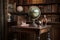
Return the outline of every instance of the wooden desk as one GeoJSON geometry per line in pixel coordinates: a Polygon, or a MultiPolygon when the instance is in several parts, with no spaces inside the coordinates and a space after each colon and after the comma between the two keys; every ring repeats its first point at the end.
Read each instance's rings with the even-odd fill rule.
{"type": "Polygon", "coordinates": [[[17,35],[17,39],[20,40],[40,40],[40,35],[49,31],[49,29],[48,31],[49,27],[39,28],[41,27],[24,27],[14,26],[16,27],[9,28],[9,32],[15,32],[17,35]]]}

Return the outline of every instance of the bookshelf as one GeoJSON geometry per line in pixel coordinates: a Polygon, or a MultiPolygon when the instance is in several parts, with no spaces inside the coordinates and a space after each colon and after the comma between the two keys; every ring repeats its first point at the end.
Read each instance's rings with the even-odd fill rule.
{"type": "MultiPolygon", "coordinates": [[[[58,15],[59,17],[60,13],[58,11],[59,6],[58,8],[59,2],[56,1],[58,0],[30,0],[24,2],[27,4],[22,4],[23,2],[23,0],[18,0],[18,1],[22,1],[21,5],[19,2],[17,2],[17,6],[23,6],[24,8],[25,10],[26,9],[24,13],[26,12],[27,13],[29,6],[38,6],[41,10],[41,15],[51,15],[51,16],[58,15]],[[29,1],[29,4],[28,2],[29,1]],[[25,7],[26,7],[27,8],[25,8],[25,7]]],[[[53,19],[52,17],[51,19],[53,19]]],[[[57,16],[55,16],[55,17],[56,17],[57,16]]]]}
{"type": "MultiPolygon", "coordinates": [[[[47,23],[47,25],[60,25],[60,22],[59,21],[60,19],[59,18],[60,18],[59,14],[60,15],[60,3],[59,2],[57,2],[57,0],[9,0],[7,1],[7,6],[8,4],[13,4],[14,5],[14,8],[13,9],[14,12],[12,12],[10,13],[11,15],[14,16],[13,20],[14,19],[13,22],[7,22],[8,23],[7,25],[8,25],[7,29],[12,26],[15,26],[18,25],[17,22],[21,22],[20,18],[21,18],[21,16],[23,16],[23,19],[22,20],[25,20],[26,18],[24,18],[25,16],[28,16],[28,11],[30,6],[38,6],[41,9],[41,16],[40,17],[42,19],[43,18],[43,15],[46,15],[48,19],[50,21],[47,23]],[[22,6],[23,7],[23,12],[22,13],[19,13],[16,11],[16,8],[17,6],[22,6]],[[58,19],[58,20],[57,19],[58,19]],[[15,23],[15,24],[14,24],[15,23]]],[[[10,33],[10,36],[11,34],[13,35],[13,34],[15,34],[16,32],[12,32],[10,33]]],[[[48,34],[46,33],[46,35],[45,34],[42,34],[42,35],[45,35],[46,37],[48,36],[46,36],[48,34]]],[[[6,10],[7,10],[7,14],[8,14],[8,6],[6,10]]],[[[21,35],[21,34],[19,34],[20,32],[17,33],[17,35],[21,35]]],[[[18,39],[17,40],[19,40],[19,38],[20,36],[18,36],[18,39]]],[[[15,29],[12,30],[17,31],[15,29]]],[[[44,39],[41,39],[41,40],[44,40],[44,39]]],[[[7,19],[8,20],[8,19],[7,19]]],[[[53,29],[52,29],[53,30],[53,29]]],[[[7,31],[7,30],[6,31],[7,31]]],[[[36,30],[35,30],[36,31],[36,30]]],[[[32,34],[32,33],[31,34],[32,34]]],[[[8,34],[9,35],[9,34],[8,34]]],[[[8,36],[9,37],[9,36],[8,36]]],[[[14,37],[13,37],[14,38],[14,37]]],[[[17,38],[17,37],[16,37],[17,38]]],[[[42,37],[41,37],[42,38],[42,37]]],[[[12,40],[13,40],[13,39],[12,40]]],[[[28,40],[28,39],[27,39],[28,40]]],[[[30,40],[31,40],[31,39],[30,40]]],[[[32,39],[33,40],[33,39],[32,39]]],[[[47,39],[46,40],[47,40],[47,39]]]]}
{"type": "MultiPolygon", "coordinates": [[[[59,12],[60,9],[59,7],[60,7],[60,5],[59,5],[60,3],[57,0],[28,0],[28,1],[25,1],[26,4],[20,3],[17,4],[18,6],[28,7],[23,9],[27,9],[26,11],[27,14],[27,11],[28,11],[29,6],[38,6],[41,9],[41,16],[43,18],[43,15],[46,15],[47,16],[48,20],[51,20],[49,22],[48,25],[60,25],[59,18],[60,18],[59,14],[60,15],[60,12],[59,12]],[[28,2],[28,1],[30,1],[28,2]],[[49,17],[48,17],[49,16],[49,17]]],[[[54,30],[54,28],[52,28],[52,30],[50,31],[51,32],[51,34],[53,34],[53,35],[51,35],[52,36],[52,39],[51,40],[56,40],[54,39],[55,38],[53,33],[56,32],[55,31],[54,32],[52,30],[54,30]],[[53,38],[54,37],[54,38],[53,38]]],[[[44,38],[40,40],[46,40],[44,38]]],[[[21,0],[20,0],[21,1],[21,0]]],[[[25,13],[25,12],[24,13],[25,13]]],[[[53,27],[53,26],[52,26],[53,27]]],[[[56,30],[56,29],[55,29],[56,30]]]]}
{"type": "MultiPolygon", "coordinates": [[[[56,1],[58,0],[29,0],[24,2],[26,3],[24,5],[22,1],[22,3],[17,3],[17,6],[23,6],[25,10],[26,9],[26,11],[24,11],[23,15],[24,13],[24,16],[26,12],[27,15],[27,13],[29,6],[38,6],[41,10],[41,14],[42,16],[40,17],[43,17],[43,15],[46,15],[48,19],[49,20],[50,20],[48,24],[49,25],[57,25],[55,24],[60,25],[59,18],[60,12],[57,10],[60,10],[59,8],[60,6],[59,5],[60,3],[58,2],[56,1]],[[25,7],[26,7],[27,8],[25,8],[25,7]],[[48,16],[49,16],[49,17],[48,18],[48,16]],[[58,20],[57,21],[57,19],[58,19],[58,20]]],[[[52,40],[53,40],[53,38],[51,39],[52,40]]],[[[43,40],[42,38],[41,40],[43,40]]],[[[20,0],[20,1],[21,1],[22,0],[20,0]]],[[[18,13],[18,15],[19,15],[19,14],[18,13]]],[[[52,30],[53,30],[53,29],[52,28],[52,30]]],[[[52,33],[51,32],[51,34],[52,34],[52,33]]],[[[54,40],[55,40],[56,39],[54,39],[54,40]]]]}
{"type": "MultiPolygon", "coordinates": [[[[28,10],[29,6],[38,6],[41,10],[43,15],[44,13],[55,14],[56,13],[57,15],[57,11],[58,5],[60,3],[37,3],[39,4],[36,3],[32,4],[34,3],[28,4],[26,1],[26,4],[19,4],[18,2],[17,6],[22,6],[26,8],[23,8],[28,10]],[[50,12],[49,13],[49,11],[50,11],[50,12]]],[[[58,14],[59,16],[59,11],[58,14]]],[[[24,11],[24,13],[25,13],[25,12],[24,11]]]]}

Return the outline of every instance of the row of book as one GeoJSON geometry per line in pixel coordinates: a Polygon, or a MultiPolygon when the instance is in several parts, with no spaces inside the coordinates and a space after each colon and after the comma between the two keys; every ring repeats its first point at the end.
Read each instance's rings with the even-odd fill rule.
{"type": "Polygon", "coordinates": [[[60,14],[60,4],[58,7],[58,11],[60,14]]]}
{"type": "MultiPolygon", "coordinates": [[[[42,13],[57,13],[57,7],[58,9],[57,5],[51,5],[41,6],[42,5],[38,6],[40,9],[42,13]]],[[[24,11],[25,13],[28,12],[29,8],[29,6],[24,6],[23,9],[24,7],[24,11]]]]}
{"type": "Polygon", "coordinates": [[[18,0],[17,3],[20,4],[32,4],[43,3],[43,0],[18,0]]]}
{"type": "Polygon", "coordinates": [[[56,0],[17,0],[17,3],[20,4],[35,4],[46,3],[56,3],[56,0]]]}

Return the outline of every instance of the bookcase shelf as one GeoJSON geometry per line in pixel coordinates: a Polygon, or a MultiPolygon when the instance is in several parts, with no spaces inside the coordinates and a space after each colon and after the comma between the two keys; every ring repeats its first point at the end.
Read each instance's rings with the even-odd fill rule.
{"type": "MultiPolygon", "coordinates": [[[[60,15],[60,13],[41,13],[41,15],[60,15]]],[[[28,13],[10,13],[13,15],[21,16],[22,15],[28,15],[28,13]]]]}
{"type": "MultiPolygon", "coordinates": [[[[47,25],[60,25],[60,22],[48,22],[47,25]]],[[[31,24],[33,22],[26,22],[31,24]]]]}
{"type": "MultiPolygon", "coordinates": [[[[27,23],[33,23],[28,18],[30,17],[28,16],[28,11],[30,6],[36,6],[39,7],[41,9],[41,16],[40,17],[42,17],[38,19],[39,20],[39,19],[43,19],[43,16],[46,15],[49,21],[47,24],[47,25],[60,25],[59,17],[60,18],[59,14],[60,15],[60,8],[59,8],[60,6],[59,5],[60,5],[60,3],[59,2],[57,2],[55,0],[44,0],[39,3],[32,2],[31,0],[15,0],[14,2],[13,0],[10,0],[7,2],[7,7],[8,7],[9,4],[10,2],[9,1],[11,1],[11,4],[15,5],[14,7],[21,6],[23,7],[23,12],[19,13],[16,11],[16,12],[10,13],[11,15],[14,16],[15,19],[16,21],[13,22],[7,22],[7,24],[8,25],[6,29],[8,29],[9,27],[11,27],[11,26],[16,26],[16,25],[19,25],[18,22],[21,22],[21,20],[23,21],[23,20],[25,20],[25,19],[29,21],[26,21],[27,23]],[[27,16],[27,18],[24,18],[25,16],[27,16]],[[23,18],[20,20],[20,18],[23,18]],[[43,1],[45,1],[44,3],[43,1]],[[56,21],[58,19],[58,21],[56,21]],[[16,3],[16,5],[15,4],[16,3]],[[47,2],[46,2],[47,1],[47,2]],[[8,2],[9,2],[9,3],[8,2]],[[10,25],[11,24],[11,25],[10,25]]],[[[17,39],[20,40],[20,35],[21,35],[19,31],[17,35],[19,34],[18,38],[17,39]]],[[[41,40],[47,35],[45,34],[45,36],[43,36],[43,38],[41,37],[42,39],[41,40]]],[[[7,12],[9,8],[7,8],[7,12]]],[[[17,9],[15,8],[15,10],[17,9]]],[[[8,20],[8,18],[6,18],[8,20]]],[[[13,40],[13,38],[11,40],[13,40]]],[[[32,0],[35,1],[35,0],[32,0]]],[[[8,31],[8,30],[5,30],[8,31]]],[[[12,31],[13,31],[14,29],[12,31]]],[[[48,38],[46,37],[46,38],[48,38]]],[[[36,1],[37,1],[37,0],[36,1]]],[[[40,0],[39,1],[40,1],[40,0]]],[[[8,14],[8,13],[7,14],[8,14]]],[[[7,15],[8,16],[8,15],[7,15]]],[[[23,29],[24,30],[24,29],[23,29]]],[[[7,32],[8,33],[8,32],[7,32]]],[[[32,33],[31,33],[32,34],[32,33]]],[[[7,34],[6,34],[7,35],[7,34]]],[[[23,37],[22,37],[23,38],[23,37]]],[[[53,38],[53,37],[52,37],[53,38]]],[[[25,39],[24,39],[25,40],[25,39]]],[[[31,39],[32,40],[32,39],[31,39]]],[[[44,40],[45,40],[45,39],[44,40]]]]}
{"type": "Polygon", "coordinates": [[[43,6],[50,5],[54,5],[55,4],[60,5],[60,3],[41,3],[39,4],[17,4],[17,6],[37,6],[42,5],[43,6]]]}
{"type": "MultiPolygon", "coordinates": [[[[23,9],[25,10],[24,11],[28,11],[30,5],[31,6],[38,6],[41,10],[41,14],[44,15],[60,15],[60,12],[58,12],[58,8],[59,10],[58,5],[60,5],[60,3],[40,3],[38,4],[17,4],[17,6],[27,7],[23,9]],[[27,10],[24,9],[28,8],[27,9],[27,10]],[[42,14],[42,12],[43,12],[43,13],[42,14]]],[[[26,12],[24,12],[24,13],[25,13],[26,12]]]]}
{"type": "Polygon", "coordinates": [[[42,15],[60,15],[60,13],[42,13],[42,15]]]}

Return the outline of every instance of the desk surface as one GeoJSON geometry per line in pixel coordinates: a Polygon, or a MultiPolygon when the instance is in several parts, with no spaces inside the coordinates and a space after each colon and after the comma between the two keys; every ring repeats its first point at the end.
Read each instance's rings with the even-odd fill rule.
{"type": "Polygon", "coordinates": [[[13,30],[14,28],[17,29],[28,29],[31,30],[29,29],[37,30],[41,30],[39,31],[40,33],[41,34],[49,31],[50,27],[31,27],[19,26],[11,26],[13,27],[8,30],[13,30]]]}
{"type": "Polygon", "coordinates": [[[12,26],[12,28],[22,28],[26,29],[24,28],[29,29],[38,29],[43,30],[41,29],[51,28],[46,26],[47,27],[40,27],[42,26],[38,27],[34,27],[22,26],[12,26]]]}

